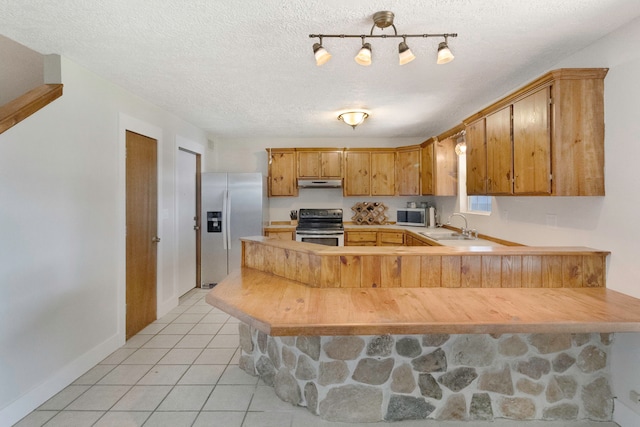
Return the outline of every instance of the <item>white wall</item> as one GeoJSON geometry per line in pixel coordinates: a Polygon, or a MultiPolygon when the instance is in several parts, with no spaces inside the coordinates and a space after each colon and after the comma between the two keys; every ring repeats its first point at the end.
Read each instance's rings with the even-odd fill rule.
{"type": "MultiPolygon", "coordinates": [[[[531,245],[560,245],[585,246],[611,251],[607,275],[607,287],[640,299],[638,248],[640,240],[640,222],[634,218],[640,208],[640,193],[637,188],[640,153],[640,83],[640,51],[636,48],[640,41],[640,21],[638,19],[550,69],[566,67],[604,67],[611,68],[605,80],[605,161],[606,197],[495,197],[492,216],[469,215],[469,225],[482,233],[531,245]]],[[[227,140],[215,145],[209,166],[214,169],[233,164],[247,170],[266,172],[266,147],[315,146],[398,146],[421,142],[421,140],[362,140],[346,138],[342,140],[267,140],[261,141],[227,140]]],[[[640,391],[640,334],[617,334],[614,346],[612,366],[614,394],[619,398],[616,407],[616,420],[623,426],[640,425],[640,406],[629,399],[630,389],[640,391]]],[[[340,190],[302,190],[299,198],[271,198],[271,220],[286,220],[289,209],[341,204],[347,216],[353,203],[363,198],[341,198],[340,190]]],[[[450,197],[434,197],[442,219],[458,209],[458,199],[450,197]]],[[[402,206],[408,198],[386,200],[390,206],[402,206]]],[[[531,80],[549,70],[532,70],[531,80]]]]}
{"type": "Polygon", "coordinates": [[[174,218],[174,160],[177,136],[206,145],[206,137],[201,130],[149,104],[63,58],[61,62],[64,93],[62,97],[9,130],[0,135],[0,316],[0,425],[11,425],[124,343],[124,152],[123,125],[154,130],[160,136],[160,210],[159,308],[166,311],[177,302],[173,281],[175,233],[174,218]]]}
{"type": "Polygon", "coordinates": [[[0,106],[5,104],[11,101],[30,90],[35,88],[45,83],[44,72],[43,68],[44,60],[43,56],[36,52],[23,46],[12,40],[0,35],[0,54],[3,59],[0,63],[0,106]]]}

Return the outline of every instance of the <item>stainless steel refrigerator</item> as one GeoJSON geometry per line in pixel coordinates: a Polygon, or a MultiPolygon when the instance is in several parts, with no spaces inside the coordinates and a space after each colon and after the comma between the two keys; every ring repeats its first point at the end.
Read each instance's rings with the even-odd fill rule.
{"type": "Polygon", "coordinates": [[[263,235],[263,226],[268,223],[268,203],[266,181],[266,177],[259,173],[202,173],[201,180],[202,225],[201,230],[201,281],[202,287],[208,288],[219,282],[232,271],[239,268],[241,263],[241,246],[240,237],[255,236],[263,235]]]}

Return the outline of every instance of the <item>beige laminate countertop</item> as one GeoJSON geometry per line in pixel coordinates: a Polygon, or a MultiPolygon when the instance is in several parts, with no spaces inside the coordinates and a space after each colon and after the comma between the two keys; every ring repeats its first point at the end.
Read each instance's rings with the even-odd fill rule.
{"type": "MultiPolygon", "coordinates": [[[[458,247],[485,247],[506,246],[520,245],[516,243],[504,241],[487,236],[480,235],[480,238],[471,240],[433,240],[422,233],[450,233],[453,231],[460,231],[456,229],[419,227],[390,224],[357,225],[352,223],[344,223],[345,231],[369,231],[396,230],[407,231],[413,234],[417,237],[429,240],[434,245],[458,247]]],[[[294,231],[297,226],[288,224],[274,224],[264,227],[265,230],[278,231],[294,231]]]]}

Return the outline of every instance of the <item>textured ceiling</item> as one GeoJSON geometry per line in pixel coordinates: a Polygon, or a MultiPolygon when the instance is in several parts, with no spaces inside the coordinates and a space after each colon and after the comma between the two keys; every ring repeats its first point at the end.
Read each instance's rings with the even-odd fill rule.
{"type": "Polygon", "coordinates": [[[206,130],[213,137],[427,137],[438,134],[502,95],[541,74],[569,54],[574,53],[640,15],[640,0],[431,0],[375,1],[356,0],[292,1],[270,0],[58,0],[0,0],[0,33],[42,54],[57,53],[206,130]],[[398,39],[372,39],[373,65],[362,68],[353,59],[360,45],[360,39],[324,39],[324,45],[334,57],[322,67],[315,66],[309,34],[369,34],[373,13],[381,10],[393,10],[398,34],[458,33],[458,37],[448,41],[456,59],[447,65],[435,65],[435,55],[439,39],[407,39],[408,44],[418,59],[400,67],[397,58],[398,39]],[[354,131],[336,119],[337,111],[352,107],[367,108],[372,116],[354,131]]]}

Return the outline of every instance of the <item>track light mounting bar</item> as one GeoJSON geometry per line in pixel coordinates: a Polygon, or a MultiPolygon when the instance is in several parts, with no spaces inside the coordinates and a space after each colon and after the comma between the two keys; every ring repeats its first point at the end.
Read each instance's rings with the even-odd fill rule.
{"type": "Polygon", "coordinates": [[[459,35],[456,33],[445,33],[441,34],[415,34],[397,35],[399,34],[389,35],[384,34],[382,35],[371,35],[340,34],[310,34],[308,38],[417,38],[440,37],[456,37],[459,35]]]}

